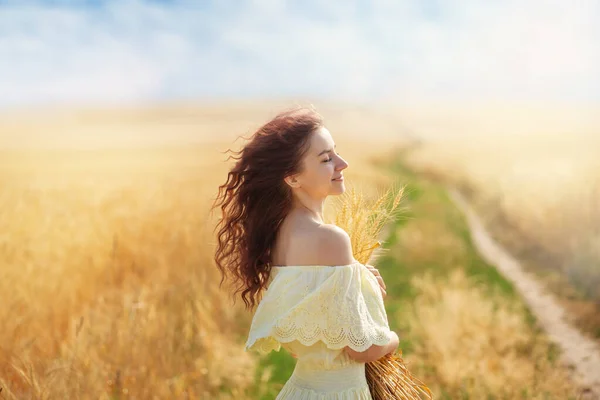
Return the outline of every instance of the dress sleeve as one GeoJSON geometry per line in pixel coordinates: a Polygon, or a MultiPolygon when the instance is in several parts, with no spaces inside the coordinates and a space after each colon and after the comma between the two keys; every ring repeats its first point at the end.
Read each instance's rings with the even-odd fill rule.
{"type": "Polygon", "coordinates": [[[389,343],[393,335],[389,327],[382,296],[375,276],[362,264],[356,262],[347,266],[323,267],[285,267],[273,271],[269,286],[257,308],[253,318],[245,348],[246,351],[254,350],[264,354],[274,350],[279,351],[282,343],[288,343],[296,340],[306,346],[310,346],[320,340],[331,349],[341,349],[347,346],[358,352],[364,351],[374,344],[383,345],[389,343]]]}

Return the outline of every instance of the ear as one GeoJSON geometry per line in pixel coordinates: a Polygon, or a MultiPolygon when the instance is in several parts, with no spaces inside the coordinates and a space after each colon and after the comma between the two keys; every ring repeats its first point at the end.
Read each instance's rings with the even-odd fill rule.
{"type": "Polygon", "coordinates": [[[285,182],[291,187],[293,188],[297,188],[301,185],[300,184],[298,180],[297,175],[291,175],[289,176],[284,178],[285,182]]]}

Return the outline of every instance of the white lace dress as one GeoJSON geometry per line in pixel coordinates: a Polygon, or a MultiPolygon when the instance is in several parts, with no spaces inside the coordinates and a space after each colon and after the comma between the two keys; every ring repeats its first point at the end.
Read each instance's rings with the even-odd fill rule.
{"type": "Polygon", "coordinates": [[[276,399],[299,400],[362,400],[372,399],[365,376],[365,364],[352,360],[344,350],[345,345],[359,352],[367,349],[373,344],[384,345],[390,342],[392,338],[381,293],[377,279],[366,266],[358,262],[347,265],[335,266],[278,266],[272,268],[267,288],[254,314],[245,349],[252,350],[265,354],[273,350],[280,351],[281,347],[297,355],[298,359],[294,371],[278,395],[276,399]]]}

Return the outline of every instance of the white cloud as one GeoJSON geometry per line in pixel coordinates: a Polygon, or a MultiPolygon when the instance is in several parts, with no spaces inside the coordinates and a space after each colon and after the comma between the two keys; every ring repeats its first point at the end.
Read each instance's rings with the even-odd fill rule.
{"type": "Polygon", "coordinates": [[[582,100],[600,100],[600,2],[590,0],[573,3],[545,0],[491,2],[470,0],[439,1],[435,9],[433,0],[322,1],[288,2],[273,0],[252,0],[241,4],[222,0],[210,10],[201,7],[199,2],[155,2],[121,0],[95,6],[66,2],[62,5],[49,6],[39,2],[5,2],[0,4],[0,106],[63,102],[126,102],[170,98],[243,97],[289,95],[309,95],[357,99],[447,97],[480,98],[489,97],[582,100]]]}

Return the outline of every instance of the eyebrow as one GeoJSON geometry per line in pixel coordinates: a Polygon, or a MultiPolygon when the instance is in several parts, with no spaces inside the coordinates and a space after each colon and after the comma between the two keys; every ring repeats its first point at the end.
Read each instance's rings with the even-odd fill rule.
{"type": "MultiPolygon", "coordinates": [[[[326,153],[333,151],[333,149],[327,149],[322,151],[316,156],[318,157],[326,153]]],[[[334,144],[334,148],[336,148],[336,144],[334,144]]]]}

